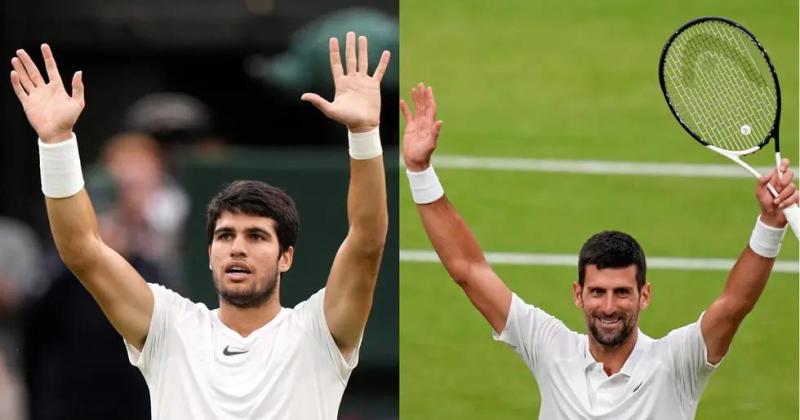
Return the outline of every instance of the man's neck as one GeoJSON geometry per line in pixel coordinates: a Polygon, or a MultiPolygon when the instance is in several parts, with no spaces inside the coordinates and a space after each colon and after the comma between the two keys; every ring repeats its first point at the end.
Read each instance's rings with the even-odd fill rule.
{"type": "Polygon", "coordinates": [[[249,336],[252,332],[265,325],[277,316],[281,309],[281,306],[277,294],[260,306],[252,308],[242,308],[232,305],[224,300],[220,300],[219,319],[223,324],[243,337],[249,336]]]}
{"type": "Polygon", "coordinates": [[[605,346],[597,342],[593,336],[589,333],[589,350],[596,361],[603,364],[603,368],[606,374],[610,376],[620,371],[624,365],[634,348],[638,337],[638,326],[634,326],[633,331],[625,341],[619,345],[613,347],[605,346]]]}

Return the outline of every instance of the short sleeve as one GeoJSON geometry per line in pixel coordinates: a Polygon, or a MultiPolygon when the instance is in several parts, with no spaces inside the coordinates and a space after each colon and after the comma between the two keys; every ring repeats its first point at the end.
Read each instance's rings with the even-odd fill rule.
{"type": "Polygon", "coordinates": [[[141,350],[136,349],[133,345],[125,341],[129,362],[140,369],[146,376],[157,363],[163,351],[164,343],[170,327],[192,303],[192,302],[169,289],[157,284],[148,283],[154,298],[154,306],[146,339],[141,350]]]}
{"type": "Polygon", "coordinates": [[[703,314],[699,318],[696,322],[670,332],[663,340],[667,345],[669,356],[673,362],[675,381],[681,395],[691,401],[698,401],[714,370],[721,362],[714,364],[708,362],[706,345],[700,327],[703,314]]]}
{"type": "Polygon", "coordinates": [[[295,314],[300,318],[317,342],[319,343],[339,375],[342,381],[347,381],[353,369],[357,366],[359,355],[359,351],[363,335],[359,339],[350,357],[345,358],[336,344],[330,331],[324,313],[324,305],[325,287],[314,294],[305,301],[301,302],[294,307],[295,314]]]}
{"type": "Polygon", "coordinates": [[[559,353],[554,346],[562,346],[574,333],[565,326],[561,321],[537,307],[527,304],[515,294],[512,294],[512,299],[505,327],[501,333],[493,332],[493,338],[498,341],[504,342],[517,352],[537,377],[542,367],[546,362],[545,358],[559,353]]]}

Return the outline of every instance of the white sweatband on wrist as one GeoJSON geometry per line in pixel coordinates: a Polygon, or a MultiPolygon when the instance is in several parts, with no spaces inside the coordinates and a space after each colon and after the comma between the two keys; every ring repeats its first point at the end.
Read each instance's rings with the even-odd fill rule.
{"type": "Polygon", "coordinates": [[[759,216],[756,224],[753,230],[750,240],[749,245],[752,251],[761,256],[768,258],[775,258],[779,253],[781,246],[781,242],[787,230],[786,225],[782,228],[777,228],[766,225],[761,221],[759,216]]]}
{"type": "Polygon", "coordinates": [[[353,133],[348,130],[349,148],[349,154],[353,159],[360,160],[372,159],[382,154],[382,149],[380,141],[379,128],[377,127],[370,131],[362,133],[353,133]]]}
{"type": "Polygon", "coordinates": [[[444,190],[431,164],[428,168],[420,172],[413,172],[407,169],[406,172],[410,185],[413,199],[416,204],[428,204],[437,200],[444,195],[444,190]]]}
{"type": "Polygon", "coordinates": [[[42,190],[45,196],[53,198],[63,198],[70,197],[80,192],[84,185],[77,142],[74,133],[71,138],[62,142],[51,144],[45,143],[40,139],[38,140],[40,163],[40,170],[42,190]]]}

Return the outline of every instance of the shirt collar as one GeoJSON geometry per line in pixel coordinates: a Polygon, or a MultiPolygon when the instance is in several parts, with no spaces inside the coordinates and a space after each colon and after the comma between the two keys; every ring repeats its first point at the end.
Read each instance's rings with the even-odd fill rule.
{"type": "MultiPolygon", "coordinates": [[[[644,352],[645,343],[651,339],[647,336],[639,329],[637,332],[637,339],[632,350],[621,369],[618,373],[631,377],[636,367],[644,352]]],[[[584,371],[595,365],[600,363],[595,360],[589,349],[589,336],[587,335],[585,340],[583,364],[584,371]]]]}

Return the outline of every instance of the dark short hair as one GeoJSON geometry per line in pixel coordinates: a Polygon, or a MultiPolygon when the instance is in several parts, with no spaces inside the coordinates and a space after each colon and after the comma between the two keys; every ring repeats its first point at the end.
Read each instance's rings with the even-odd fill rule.
{"type": "Polygon", "coordinates": [[[260,181],[248,180],[237,180],[224,187],[210,202],[207,211],[207,225],[208,245],[212,243],[217,221],[224,211],[235,213],[272,218],[276,223],[276,231],[281,253],[296,243],[299,229],[299,216],[293,199],[281,189],[260,181]]]}
{"type": "Polygon", "coordinates": [[[578,273],[578,282],[581,288],[584,286],[586,265],[595,265],[598,269],[613,268],[624,268],[632,265],[636,265],[636,274],[637,286],[640,291],[646,282],[646,263],[643,250],[634,238],[625,233],[617,231],[603,231],[592,236],[585,242],[579,254],[578,273]]]}

